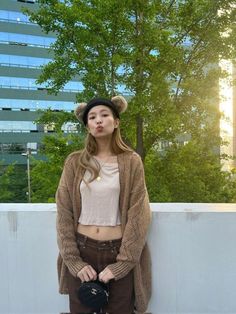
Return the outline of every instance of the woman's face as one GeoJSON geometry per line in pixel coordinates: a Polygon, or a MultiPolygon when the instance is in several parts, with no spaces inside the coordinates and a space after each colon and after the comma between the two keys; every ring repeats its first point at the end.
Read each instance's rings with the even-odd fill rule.
{"type": "Polygon", "coordinates": [[[115,128],[117,128],[119,124],[119,119],[115,119],[111,110],[109,107],[103,105],[99,105],[94,107],[90,110],[88,114],[88,118],[87,127],[90,133],[96,138],[107,136],[112,134],[115,128]]]}

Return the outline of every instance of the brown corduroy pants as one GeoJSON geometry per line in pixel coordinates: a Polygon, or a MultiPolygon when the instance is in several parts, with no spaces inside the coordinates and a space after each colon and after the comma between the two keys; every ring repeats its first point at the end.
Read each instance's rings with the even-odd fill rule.
{"type": "MultiPolygon", "coordinates": [[[[77,241],[82,259],[89,264],[99,273],[108,265],[116,262],[116,257],[120,248],[121,240],[98,241],[78,233],[77,236],[77,241]]],[[[131,271],[122,279],[116,281],[112,279],[109,283],[109,300],[108,305],[104,306],[100,313],[119,314],[132,314],[134,311],[134,294],[133,275],[133,271],[131,271]]],[[[81,283],[80,279],[76,278],[69,274],[69,279],[68,281],[70,309],[71,314],[78,314],[97,313],[80,303],[75,292],[79,287],[81,283]]]]}

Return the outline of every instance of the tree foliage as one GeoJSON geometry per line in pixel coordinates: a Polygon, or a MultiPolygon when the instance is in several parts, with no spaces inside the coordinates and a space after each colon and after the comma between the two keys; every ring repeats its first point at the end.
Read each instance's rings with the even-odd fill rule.
{"type": "Polygon", "coordinates": [[[4,165],[0,162],[0,191],[1,189],[0,198],[0,202],[7,203],[11,202],[14,203],[26,202],[27,200],[26,191],[27,193],[27,178],[26,167],[25,167],[21,165],[14,164],[8,165],[4,165]]]}
{"type": "Polygon", "coordinates": [[[7,202],[12,199],[13,193],[10,187],[10,174],[12,174],[13,173],[14,165],[6,166],[1,165],[0,185],[1,189],[0,198],[0,202],[7,202]]]}
{"type": "Polygon", "coordinates": [[[216,82],[221,74],[218,65],[219,57],[230,59],[235,57],[235,29],[234,24],[236,9],[234,5],[235,0],[168,0],[164,1],[132,0],[106,0],[102,1],[98,0],[89,1],[85,0],[67,0],[62,2],[58,0],[39,0],[39,10],[29,13],[32,20],[38,23],[45,32],[55,32],[57,36],[56,42],[51,46],[54,53],[54,60],[45,66],[38,82],[47,82],[52,92],[56,92],[77,75],[81,78],[84,88],[83,92],[78,93],[78,100],[85,100],[97,94],[103,96],[110,96],[119,92],[122,88],[131,95],[128,118],[126,120],[126,136],[144,159],[149,150],[161,139],[174,138],[178,133],[187,132],[194,136],[198,136],[199,132],[204,132],[204,128],[209,122],[209,117],[215,123],[214,117],[218,118],[217,111],[218,99],[216,82]],[[227,32],[228,36],[221,36],[227,32]]]}
{"type": "MultiPolygon", "coordinates": [[[[54,54],[54,59],[43,67],[42,73],[38,80],[39,83],[45,82],[52,93],[56,93],[70,80],[79,77],[85,88],[77,94],[77,101],[85,101],[97,95],[108,97],[122,92],[129,98],[129,107],[122,120],[122,130],[124,138],[141,156],[146,163],[149,189],[153,191],[153,200],[190,201],[212,201],[223,198],[227,174],[222,173],[219,156],[211,153],[222,144],[219,135],[219,95],[218,82],[220,77],[226,75],[218,66],[220,58],[235,59],[236,53],[234,42],[236,38],[235,17],[236,13],[235,0],[151,0],[103,0],[64,0],[38,0],[38,8],[35,12],[26,11],[32,21],[37,22],[46,33],[53,32],[57,35],[56,41],[51,48],[54,54]],[[163,139],[174,143],[163,157],[156,155],[156,148],[163,139]],[[176,142],[176,134],[189,134],[192,140],[187,146],[179,147],[176,142]],[[209,183],[206,178],[209,171],[221,187],[209,183]]],[[[233,197],[228,191],[224,199],[229,201],[233,197]]],[[[52,167],[57,164],[52,158],[52,167]]],[[[49,150],[51,145],[45,145],[49,150]]]]}
{"type": "Polygon", "coordinates": [[[152,202],[207,202],[213,203],[236,202],[236,182],[235,173],[226,172],[221,170],[221,165],[216,154],[211,150],[202,143],[198,141],[192,141],[182,147],[175,144],[166,150],[165,156],[157,155],[155,151],[147,156],[145,167],[146,170],[147,184],[152,202]]]}

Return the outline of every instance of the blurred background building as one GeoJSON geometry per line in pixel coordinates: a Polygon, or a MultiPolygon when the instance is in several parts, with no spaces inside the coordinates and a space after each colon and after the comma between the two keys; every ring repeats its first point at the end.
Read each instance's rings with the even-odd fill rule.
{"type": "Polygon", "coordinates": [[[64,110],[71,111],[74,109],[74,105],[76,92],[82,88],[78,78],[68,83],[56,96],[48,94],[45,85],[37,85],[36,81],[41,71],[40,67],[44,64],[49,62],[53,55],[49,50],[49,45],[55,41],[55,35],[42,33],[40,27],[28,20],[28,17],[21,12],[21,7],[27,7],[33,10],[37,5],[34,0],[1,0],[0,3],[0,160],[5,164],[9,164],[15,161],[19,164],[26,164],[26,158],[21,155],[29,149],[34,153],[36,158],[42,137],[48,132],[53,131],[45,126],[33,123],[38,116],[37,109],[45,109],[50,108],[56,111],[64,110]]]}
{"type": "MultiPolygon", "coordinates": [[[[235,83],[233,86],[233,82],[236,78],[236,70],[235,63],[229,60],[221,60],[220,65],[221,69],[227,73],[229,77],[220,79],[219,85],[220,93],[220,101],[219,108],[223,115],[220,122],[220,134],[222,138],[228,145],[223,145],[221,148],[221,154],[226,154],[232,157],[236,155],[236,88],[235,83]]],[[[236,166],[236,161],[232,159],[228,160],[224,160],[223,165],[223,169],[229,171],[236,166]]]]}

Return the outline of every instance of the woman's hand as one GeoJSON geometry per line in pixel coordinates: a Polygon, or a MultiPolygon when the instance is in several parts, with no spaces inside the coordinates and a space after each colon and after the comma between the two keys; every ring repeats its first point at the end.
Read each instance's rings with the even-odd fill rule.
{"type": "Polygon", "coordinates": [[[87,281],[85,282],[96,280],[97,278],[97,274],[96,272],[91,265],[87,265],[84,267],[77,273],[77,277],[79,277],[81,281],[82,282],[87,281]]]}
{"type": "Polygon", "coordinates": [[[110,269],[106,267],[103,271],[99,273],[98,277],[100,281],[106,283],[110,281],[110,280],[115,278],[113,274],[110,270],[110,269]]]}

